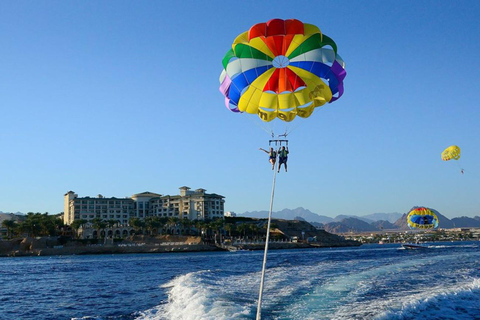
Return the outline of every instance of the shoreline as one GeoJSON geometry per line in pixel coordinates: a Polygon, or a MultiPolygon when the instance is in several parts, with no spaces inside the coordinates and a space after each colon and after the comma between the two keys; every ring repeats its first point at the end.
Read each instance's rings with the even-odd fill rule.
{"type": "MultiPolygon", "coordinates": [[[[116,244],[112,243],[106,244],[80,244],[76,242],[68,242],[63,245],[59,244],[57,239],[45,238],[28,238],[5,241],[0,241],[0,257],[15,257],[48,256],[87,255],[106,254],[126,254],[149,253],[203,252],[226,251],[251,251],[264,250],[266,243],[248,243],[223,245],[203,243],[200,238],[192,237],[180,237],[176,236],[175,239],[143,238],[136,241],[128,241],[116,244]]],[[[348,247],[361,245],[360,243],[352,241],[344,241],[335,243],[329,242],[322,243],[290,242],[269,242],[269,250],[291,249],[314,248],[339,247],[348,247]]]]}

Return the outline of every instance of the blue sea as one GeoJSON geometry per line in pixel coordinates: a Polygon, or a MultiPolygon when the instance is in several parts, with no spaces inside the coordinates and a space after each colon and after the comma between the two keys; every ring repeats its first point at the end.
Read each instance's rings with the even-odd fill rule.
{"type": "MultiPolygon", "coordinates": [[[[182,253],[0,258],[0,319],[96,319],[153,319],[157,320],[255,319],[263,255],[262,251],[234,252],[182,253]]],[[[365,245],[353,248],[340,248],[277,250],[269,251],[263,298],[262,319],[480,319],[480,242],[431,243],[427,250],[404,250],[399,244],[379,245],[365,245]]]]}

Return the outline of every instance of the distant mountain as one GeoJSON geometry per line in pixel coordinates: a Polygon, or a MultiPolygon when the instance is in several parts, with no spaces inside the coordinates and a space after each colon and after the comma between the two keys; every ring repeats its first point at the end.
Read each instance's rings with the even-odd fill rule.
{"type": "Polygon", "coordinates": [[[334,221],[339,222],[340,222],[345,219],[352,218],[358,219],[363,221],[367,223],[371,223],[375,221],[373,220],[362,217],[354,215],[339,215],[334,218],[334,221]]]}
{"type": "MultiPolygon", "coordinates": [[[[307,209],[300,207],[295,209],[285,209],[272,213],[272,217],[281,219],[294,220],[300,220],[296,218],[301,218],[306,221],[310,223],[316,223],[325,224],[333,222],[340,222],[345,219],[351,218],[355,218],[363,221],[367,223],[374,223],[375,221],[384,220],[393,223],[403,215],[399,213],[376,213],[368,215],[363,216],[351,215],[339,215],[334,218],[329,217],[316,214],[307,209]]],[[[251,212],[245,212],[237,215],[241,216],[256,218],[268,218],[268,211],[253,211],[251,212]]]]}
{"type": "Polygon", "coordinates": [[[393,223],[399,219],[402,215],[401,213],[375,213],[363,216],[349,215],[339,215],[334,218],[335,221],[340,221],[346,218],[350,218],[351,217],[359,219],[368,223],[373,223],[376,221],[387,221],[391,223],[393,223]]]}
{"type": "Polygon", "coordinates": [[[473,218],[462,216],[463,217],[454,218],[451,220],[454,225],[458,228],[471,227],[480,227],[480,217],[477,216],[473,218]]]}
{"type": "Polygon", "coordinates": [[[384,220],[377,220],[379,221],[375,221],[372,223],[371,224],[375,227],[380,230],[388,230],[397,229],[397,227],[392,223],[388,221],[384,220]]]}
{"type": "Polygon", "coordinates": [[[21,215],[25,215],[25,213],[19,212],[14,213],[8,212],[6,212],[0,211],[0,214],[8,214],[21,215]]]}
{"type": "Polygon", "coordinates": [[[389,222],[393,224],[396,221],[402,216],[402,213],[399,213],[395,212],[393,213],[375,213],[368,215],[363,216],[363,218],[368,219],[372,221],[377,221],[384,220],[389,222]]]}
{"type": "Polygon", "coordinates": [[[381,230],[375,226],[360,219],[352,217],[342,219],[341,221],[332,222],[324,225],[324,228],[327,232],[334,233],[361,232],[377,231],[381,230]]]}
{"type": "MultiPolygon", "coordinates": [[[[326,223],[335,221],[331,217],[323,216],[317,214],[310,211],[310,210],[300,207],[295,209],[283,209],[282,211],[272,212],[272,216],[276,219],[294,220],[295,217],[299,217],[303,219],[308,222],[313,222],[326,223]]],[[[238,214],[238,216],[250,217],[255,218],[268,218],[268,211],[254,211],[248,212],[238,214]]]]}
{"type": "Polygon", "coordinates": [[[394,224],[396,227],[397,228],[401,230],[406,230],[411,229],[408,227],[407,218],[407,214],[403,214],[394,224]]]}
{"type": "Polygon", "coordinates": [[[19,221],[24,218],[24,215],[22,214],[6,213],[0,212],[0,224],[5,220],[10,220],[19,221]]]}
{"type": "MultiPolygon", "coordinates": [[[[406,219],[407,214],[395,213],[376,213],[364,216],[348,215],[339,215],[334,218],[319,215],[310,211],[300,207],[296,209],[284,209],[280,211],[272,213],[272,217],[279,219],[305,221],[315,226],[316,228],[325,230],[332,233],[365,232],[370,232],[386,230],[409,230],[406,219]]],[[[439,227],[447,229],[449,228],[470,227],[480,227],[480,216],[475,216],[474,218],[464,217],[449,219],[444,216],[436,210],[432,209],[439,219],[439,227]]],[[[238,214],[241,216],[256,218],[268,218],[268,211],[254,211],[238,214]]]]}

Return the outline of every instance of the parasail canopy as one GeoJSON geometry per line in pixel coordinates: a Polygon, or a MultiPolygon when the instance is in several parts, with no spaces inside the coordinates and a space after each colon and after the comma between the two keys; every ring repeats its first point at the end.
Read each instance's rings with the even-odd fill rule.
{"type": "Polygon", "coordinates": [[[308,118],[313,112],[315,108],[334,101],[341,97],[344,91],[343,81],[346,75],[345,64],[342,59],[337,53],[337,47],[334,41],[322,33],[318,27],[293,19],[284,20],[280,19],[273,19],[265,23],[258,23],[237,37],[223,59],[223,70],[220,76],[220,90],[225,97],[225,101],[227,108],[234,112],[245,112],[251,114],[256,114],[264,121],[271,121],[276,118],[287,122],[291,121],[297,116],[308,118]]]}
{"type": "Polygon", "coordinates": [[[452,145],[445,149],[441,154],[442,160],[447,161],[454,159],[454,160],[458,160],[460,157],[461,151],[459,147],[455,145],[452,145]]]}
{"type": "Polygon", "coordinates": [[[432,229],[437,228],[439,223],[438,218],[434,212],[430,209],[425,207],[415,207],[407,214],[407,220],[408,226],[412,229],[432,229]]]}

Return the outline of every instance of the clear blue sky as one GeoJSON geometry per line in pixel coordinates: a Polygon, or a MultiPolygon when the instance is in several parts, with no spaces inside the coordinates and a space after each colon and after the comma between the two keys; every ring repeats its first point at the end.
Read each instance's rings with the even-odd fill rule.
{"type": "MultiPolygon", "coordinates": [[[[81,196],[123,197],[146,191],[174,195],[184,185],[225,196],[227,211],[241,212],[268,209],[272,178],[267,156],[257,148],[268,146],[269,135],[261,128],[256,116],[229,112],[218,89],[221,60],[236,36],[254,24],[276,18],[293,18],[316,25],[337,43],[339,53],[346,63],[345,95],[337,101],[320,108],[307,120],[299,119],[291,123],[289,172],[278,174],[274,210],[301,206],[319,214],[333,217],[339,214],[363,215],[379,212],[407,212],[412,206],[429,206],[448,217],[480,215],[480,23],[480,1],[259,1],[1,1],[0,6],[0,212],[63,212],[63,194],[72,189],[81,196]],[[462,148],[461,162],[442,162],[439,154],[452,143],[462,148]]],[[[284,130],[278,122],[275,130],[284,130]]]]}

